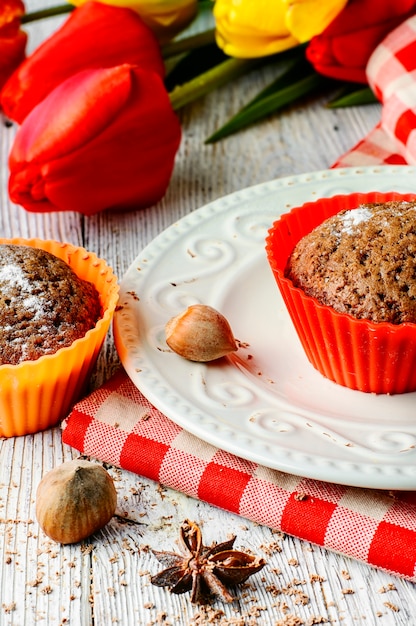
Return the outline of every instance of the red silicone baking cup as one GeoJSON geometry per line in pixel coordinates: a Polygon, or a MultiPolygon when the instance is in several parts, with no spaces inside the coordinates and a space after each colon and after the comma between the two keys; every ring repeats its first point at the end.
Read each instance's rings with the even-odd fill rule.
{"type": "Polygon", "coordinates": [[[284,273],[290,254],[298,241],[326,219],[342,210],[357,208],[360,204],[393,200],[416,201],[416,194],[408,194],[372,192],[337,196],[306,203],[281,216],[270,228],[266,242],[267,257],[280,291],[304,350],[311,364],[327,378],[350,389],[379,394],[398,394],[416,390],[416,323],[393,324],[384,322],[376,323],[336,312],[333,308],[321,304],[314,298],[306,295],[303,290],[294,286],[291,280],[285,277],[284,273]]]}
{"type": "Polygon", "coordinates": [[[105,261],[83,248],[51,240],[17,238],[13,239],[0,239],[1,244],[7,243],[30,246],[48,251],[66,262],[80,278],[93,283],[99,295],[102,311],[102,315],[93,328],[71,345],[60,349],[55,353],[42,356],[36,360],[22,362],[16,365],[0,365],[0,437],[20,436],[46,429],[55,425],[68,414],[73,405],[85,391],[111,322],[118,299],[119,288],[116,277],[105,261]]]}

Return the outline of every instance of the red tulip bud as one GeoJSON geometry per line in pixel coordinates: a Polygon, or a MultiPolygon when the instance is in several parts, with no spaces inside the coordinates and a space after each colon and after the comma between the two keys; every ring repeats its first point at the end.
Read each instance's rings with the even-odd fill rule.
{"type": "Polygon", "coordinates": [[[10,173],[9,190],[11,200],[29,211],[74,211],[90,215],[106,209],[131,210],[150,206],[162,198],[169,183],[181,135],[180,124],[173,110],[162,80],[156,73],[125,64],[113,68],[83,71],[63,82],[32,110],[17,132],[9,160],[10,173]]]}
{"type": "Polygon", "coordinates": [[[25,56],[25,51],[27,40],[27,34],[20,29],[20,18],[25,12],[24,3],[20,0],[3,0],[0,4],[0,89],[12,73],[23,60],[25,56]]]}
{"type": "Polygon", "coordinates": [[[396,0],[392,2],[382,2],[378,0],[349,0],[348,4],[328,27],[319,35],[312,38],[306,51],[307,58],[318,72],[332,78],[354,82],[366,83],[366,65],[373,51],[388,33],[413,14],[416,9],[416,0],[396,0]]]}
{"type": "Polygon", "coordinates": [[[76,73],[89,68],[106,68],[126,63],[143,67],[164,77],[164,66],[159,45],[153,33],[143,22],[137,13],[130,9],[108,5],[98,2],[88,2],[84,5],[75,9],[61,27],[26,59],[8,80],[0,95],[0,103],[7,117],[20,123],[39,102],[60,83],[76,73]]]}

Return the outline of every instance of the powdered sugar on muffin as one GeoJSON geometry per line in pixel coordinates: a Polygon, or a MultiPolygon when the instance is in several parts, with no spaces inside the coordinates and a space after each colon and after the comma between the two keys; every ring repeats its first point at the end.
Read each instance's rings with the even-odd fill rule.
{"type": "Polygon", "coordinates": [[[84,336],[88,330],[94,327],[101,314],[101,308],[98,293],[92,284],[79,278],[65,262],[50,253],[43,250],[26,246],[7,244],[0,244],[0,364],[17,364],[26,360],[34,360],[46,354],[54,353],[60,348],[70,345],[77,339],[84,336]]]}
{"type": "Polygon", "coordinates": [[[382,203],[363,204],[354,209],[343,211],[328,219],[299,241],[289,259],[285,274],[289,278],[308,295],[314,297],[321,303],[332,307],[338,312],[350,314],[359,319],[369,319],[377,322],[386,321],[394,323],[416,322],[416,202],[393,201],[382,203]]]}

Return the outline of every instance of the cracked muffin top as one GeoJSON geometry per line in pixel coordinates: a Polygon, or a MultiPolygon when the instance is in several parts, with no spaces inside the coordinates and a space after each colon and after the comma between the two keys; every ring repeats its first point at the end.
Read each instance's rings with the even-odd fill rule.
{"type": "Polygon", "coordinates": [[[63,347],[71,345],[76,339],[84,336],[89,329],[93,328],[101,315],[101,307],[97,291],[92,284],[79,278],[67,263],[47,251],[22,245],[0,244],[0,364],[17,364],[23,361],[34,360],[46,354],[51,354],[63,347]]]}
{"type": "Polygon", "coordinates": [[[392,201],[383,203],[363,204],[354,209],[342,211],[329,218],[300,240],[293,250],[286,268],[285,275],[308,295],[314,297],[322,304],[330,306],[340,313],[347,313],[357,318],[390,323],[416,322],[416,202],[392,201]]]}

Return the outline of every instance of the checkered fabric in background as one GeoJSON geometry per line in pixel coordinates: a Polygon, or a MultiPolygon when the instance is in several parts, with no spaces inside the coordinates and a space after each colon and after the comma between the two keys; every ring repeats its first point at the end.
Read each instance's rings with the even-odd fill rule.
{"type": "Polygon", "coordinates": [[[361,165],[394,164],[403,164],[416,165],[416,17],[414,15],[389,34],[371,55],[366,70],[368,82],[374,93],[383,105],[380,123],[363,139],[335,163],[332,167],[344,167],[361,165]]]}
{"type": "MultiPolygon", "coordinates": [[[[343,486],[299,477],[257,465],[214,447],[196,438],[171,421],[152,406],[121,370],[100,389],[78,403],[63,424],[63,441],[82,453],[133,472],[252,520],[351,557],[416,582],[416,493],[381,491],[343,486]]],[[[405,22],[388,36],[372,55],[367,68],[370,84],[382,103],[382,121],[370,134],[349,152],[338,160],[334,167],[380,164],[416,164],[416,16],[405,22]]]]}
{"type": "Polygon", "coordinates": [[[416,582],[416,493],[390,492],[348,487],[299,477],[269,469],[226,452],[200,440],[174,423],[153,407],[130,380],[124,370],[120,370],[102,387],[78,403],[63,424],[63,441],[84,454],[144,476],[172,488],[259,523],[352,557],[416,582]]]}

